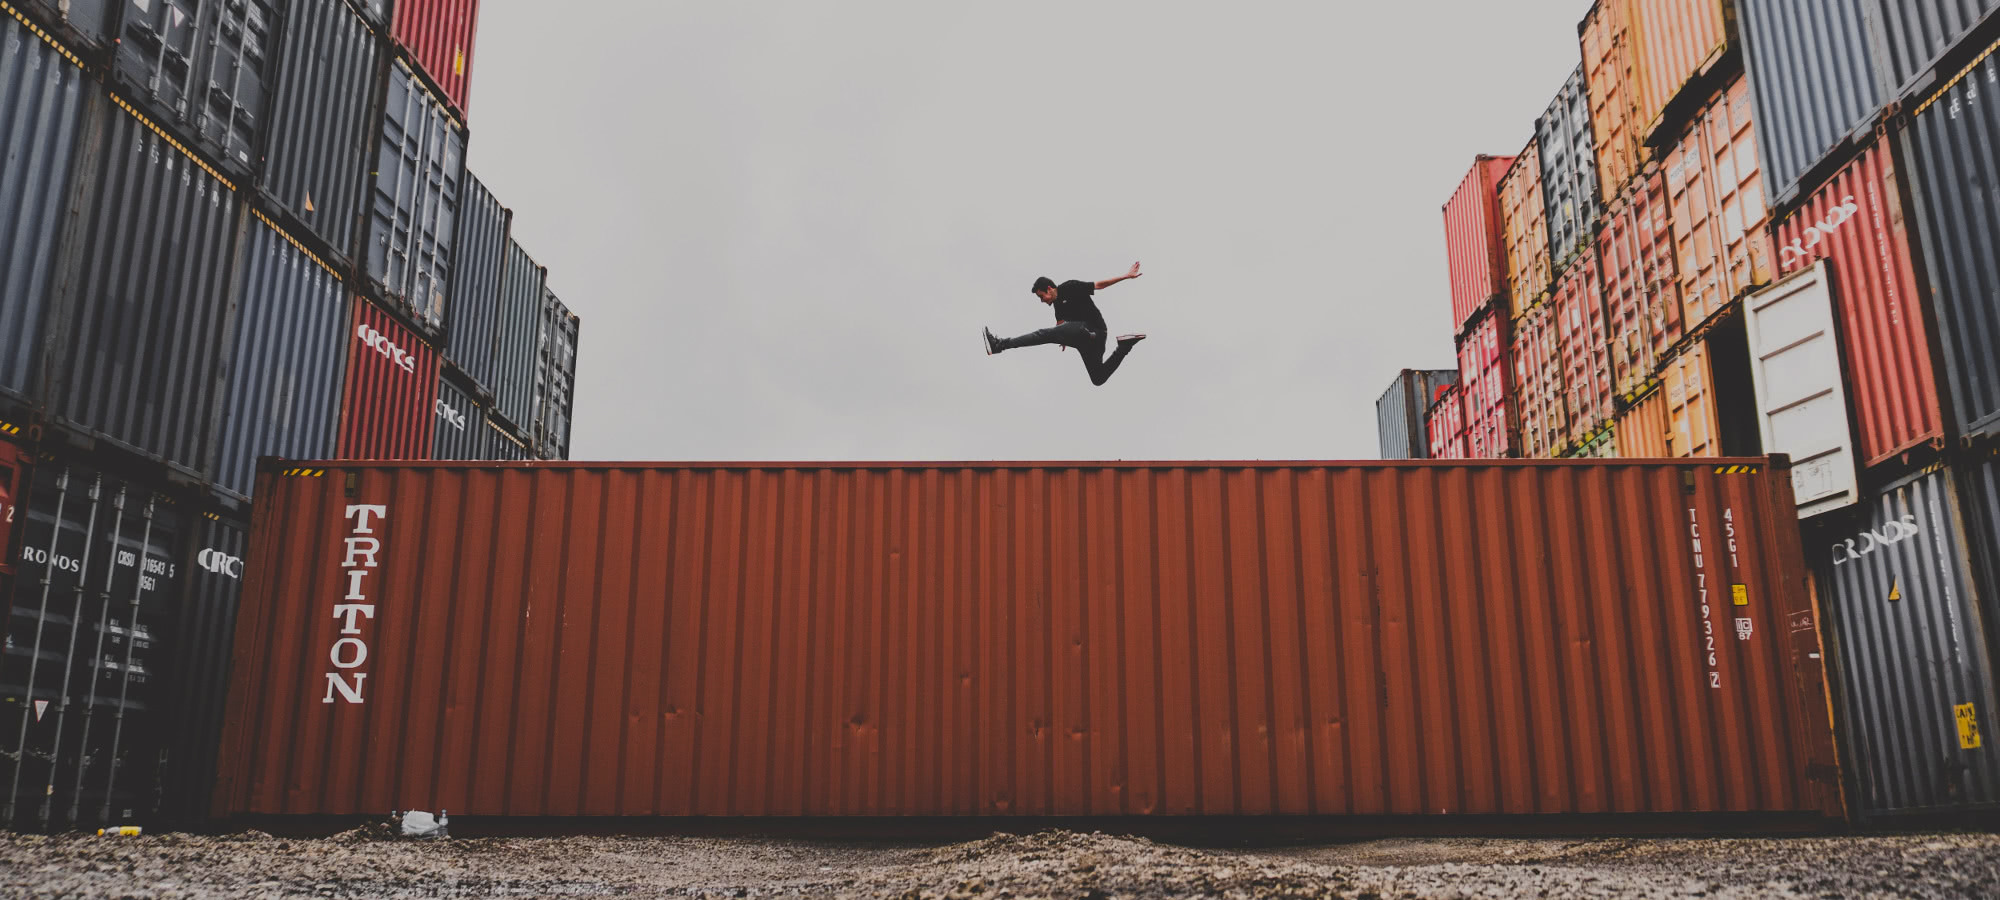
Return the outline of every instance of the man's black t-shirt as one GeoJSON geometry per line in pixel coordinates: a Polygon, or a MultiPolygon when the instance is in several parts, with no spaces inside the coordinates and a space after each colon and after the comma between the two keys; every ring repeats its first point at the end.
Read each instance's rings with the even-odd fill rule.
{"type": "Polygon", "coordinates": [[[1071,280],[1057,286],[1057,298],[1053,305],[1055,317],[1058,322],[1080,322],[1101,336],[1107,332],[1107,327],[1100,311],[1091,298],[1095,290],[1094,282],[1071,280]]]}

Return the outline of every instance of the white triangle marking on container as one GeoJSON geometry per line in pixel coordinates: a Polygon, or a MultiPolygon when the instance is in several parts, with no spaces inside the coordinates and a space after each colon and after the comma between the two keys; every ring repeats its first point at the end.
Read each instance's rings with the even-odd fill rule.
{"type": "Polygon", "coordinates": [[[50,702],[46,700],[38,700],[34,703],[36,711],[36,717],[37,721],[41,721],[50,702]]]}

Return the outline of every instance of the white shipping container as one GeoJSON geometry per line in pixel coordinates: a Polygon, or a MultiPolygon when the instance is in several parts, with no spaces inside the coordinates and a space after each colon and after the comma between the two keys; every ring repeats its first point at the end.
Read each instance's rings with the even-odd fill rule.
{"type": "Polygon", "coordinates": [[[1746,322],[1759,424],[1766,453],[1785,453],[1793,458],[1792,474],[1800,518],[1807,518],[1859,503],[1857,457],[1841,365],[1832,300],[1833,281],[1824,261],[1749,297],[1746,306],[1746,322]]]}

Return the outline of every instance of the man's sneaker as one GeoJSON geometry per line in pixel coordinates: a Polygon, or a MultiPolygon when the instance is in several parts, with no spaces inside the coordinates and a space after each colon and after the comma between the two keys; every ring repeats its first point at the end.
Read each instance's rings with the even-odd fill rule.
{"type": "Polygon", "coordinates": [[[1145,334],[1128,334],[1119,336],[1116,340],[1117,344],[1121,347],[1127,347],[1135,344],[1143,340],[1147,337],[1145,334]]]}
{"type": "Polygon", "coordinates": [[[985,350],[987,355],[993,355],[1001,351],[999,344],[999,340],[991,333],[990,328],[983,328],[982,331],[985,350]]]}

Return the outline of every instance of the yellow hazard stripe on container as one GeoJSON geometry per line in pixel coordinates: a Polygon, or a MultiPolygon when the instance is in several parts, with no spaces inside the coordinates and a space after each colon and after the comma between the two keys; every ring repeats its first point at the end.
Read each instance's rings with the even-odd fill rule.
{"type": "Polygon", "coordinates": [[[112,93],[110,97],[114,103],[140,121],[143,125],[233,193],[237,190],[234,184],[174,138],[163,129],[116,93],[112,93]]]}
{"type": "Polygon", "coordinates": [[[1729,466],[1719,466],[1714,469],[1715,474],[1724,475],[1749,474],[1757,474],[1761,472],[1761,466],[1749,465],[1733,465],[1729,466]]]}
{"type": "Polygon", "coordinates": [[[27,30],[46,43],[72,64],[81,69],[85,68],[80,59],[39,26],[29,20],[11,4],[0,2],[0,9],[3,9],[23,25],[27,30]]]}
{"type": "Polygon", "coordinates": [[[1996,42],[1969,63],[1918,107],[1912,115],[1919,115],[1943,98],[1945,94],[1955,88],[1971,74],[1973,70],[1990,58],[2000,47],[2000,42],[1996,42]]]}
{"type": "Polygon", "coordinates": [[[342,281],[339,273],[279,225],[260,212],[252,210],[252,215],[269,227],[287,242],[338,281],[342,281]]]}
{"type": "Polygon", "coordinates": [[[300,477],[322,477],[326,470],[322,469],[297,468],[283,470],[280,474],[287,476],[300,477]]]}
{"type": "Polygon", "coordinates": [[[10,435],[18,435],[22,433],[22,428],[11,423],[0,421],[0,433],[4,433],[10,435]]]}

